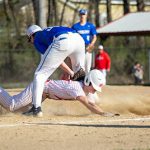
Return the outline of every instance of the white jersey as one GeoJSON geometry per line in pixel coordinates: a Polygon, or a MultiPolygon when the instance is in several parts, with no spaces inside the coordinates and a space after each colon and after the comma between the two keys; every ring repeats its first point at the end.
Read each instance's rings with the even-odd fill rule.
{"type": "Polygon", "coordinates": [[[85,94],[82,87],[83,87],[83,84],[81,82],[75,81],[57,80],[50,80],[50,81],[46,83],[44,88],[44,92],[48,94],[50,98],[58,100],[64,100],[62,99],[68,100],[75,99],[79,96],[85,96],[85,94]]]}
{"type": "MultiPolygon", "coordinates": [[[[49,96],[49,98],[54,99],[60,100],[61,99],[66,99],[72,100],[70,99],[75,99],[79,96],[85,96],[85,94],[82,88],[83,84],[79,82],[75,81],[55,80],[50,80],[50,81],[45,83],[44,92],[45,94],[46,92],[49,96]]],[[[30,85],[26,87],[23,91],[16,95],[12,96],[11,96],[2,88],[0,88],[0,105],[1,105],[5,108],[11,111],[14,111],[19,109],[32,103],[32,93],[33,83],[30,84],[30,85]]]]}

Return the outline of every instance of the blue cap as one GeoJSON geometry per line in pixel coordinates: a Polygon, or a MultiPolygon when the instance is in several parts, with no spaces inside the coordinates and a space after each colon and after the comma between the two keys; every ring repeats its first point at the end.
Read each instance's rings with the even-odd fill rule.
{"type": "Polygon", "coordinates": [[[79,14],[83,15],[87,15],[87,10],[85,9],[81,9],[79,12],[79,14]]]}

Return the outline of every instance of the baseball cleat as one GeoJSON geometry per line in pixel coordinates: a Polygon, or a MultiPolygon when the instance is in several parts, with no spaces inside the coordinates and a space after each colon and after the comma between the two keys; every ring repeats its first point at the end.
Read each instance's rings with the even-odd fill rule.
{"type": "Polygon", "coordinates": [[[29,116],[33,115],[32,116],[38,117],[42,117],[43,115],[41,108],[41,107],[36,108],[35,109],[34,104],[31,109],[26,112],[23,113],[23,115],[29,116]]]}
{"type": "Polygon", "coordinates": [[[82,68],[78,71],[77,71],[71,79],[71,80],[76,81],[84,80],[85,74],[85,72],[82,68]]]}

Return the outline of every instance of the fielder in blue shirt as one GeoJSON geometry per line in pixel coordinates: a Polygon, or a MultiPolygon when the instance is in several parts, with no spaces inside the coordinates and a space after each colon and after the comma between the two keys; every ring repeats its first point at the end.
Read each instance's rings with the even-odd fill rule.
{"type": "Polygon", "coordinates": [[[87,10],[83,9],[82,8],[79,12],[80,18],[80,22],[77,23],[72,26],[72,30],[73,29],[81,35],[84,40],[86,46],[86,50],[85,65],[86,65],[85,68],[86,73],[88,73],[90,71],[92,63],[92,51],[94,47],[94,45],[97,39],[97,34],[95,26],[92,23],[88,22],[87,21],[87,12],[88,14],[87,10]]]}
{"type": "Polygon", "coordinates": [[[72,29],[71,28],[59,26],[49,27],[43,30],[39,26],[35,25],[31,25],[27,30],[27,34],[28,36],[29,42],[33,44],[38,52],[42,54],[41,61],[36,70],[34,76],[32,94],[33,92],[32,102],[33,106],[29,111],[24,114],[29,115],[34,115],[40,117],[42,117],[41,103],[43,90],[45,82],[58,67],[61,66],[63,70],[67,72],[72,78],[72,80],[76,80],[81,77],[85,76],[84,68],[85,66],[84,57],[85,59],[85,51],[84,53],[85,46],[84,41],[81,36],[72,29]],[[63,62],[67,58],[65,57],[70,57],[73,71],[63,62]]]}

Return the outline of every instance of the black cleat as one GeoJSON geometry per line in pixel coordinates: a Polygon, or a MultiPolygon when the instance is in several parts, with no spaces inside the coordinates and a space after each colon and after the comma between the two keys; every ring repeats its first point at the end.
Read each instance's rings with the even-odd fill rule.
{"type": "Polygon", "coordinates": [[[36,108],[35,109],[34,104],[31,109],[26,112],[23,113],[23,115],[30,116],[32,115],[38,117],[42,117],[43,115],[41,108],[41,107],[36,108]]]}

